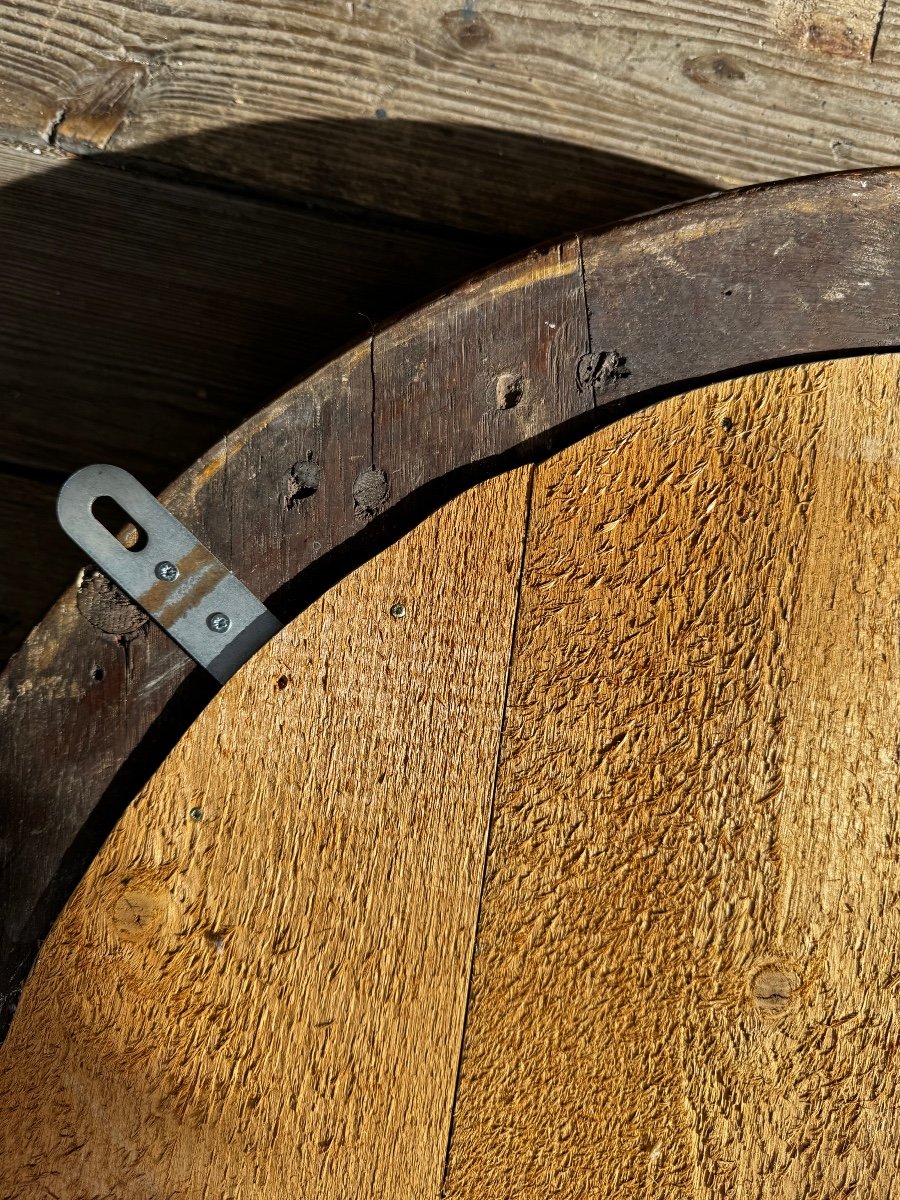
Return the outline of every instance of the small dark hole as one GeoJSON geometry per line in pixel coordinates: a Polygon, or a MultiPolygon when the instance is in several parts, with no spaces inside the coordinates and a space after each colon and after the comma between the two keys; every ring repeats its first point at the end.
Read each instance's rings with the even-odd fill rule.
{"type": "Polygon", "coordinates": [[[722,427],[726,432],[730,432],[733,428],[733,423],[732,419],[728,417],[724,417],[721,423],[722,427]]]}
{"type": "Polygon", "coordinates": [[[103,680],[105,676],[105,673],[103,669],[98,667],[93,670],[92,675],[93,680],[98,681],[98,682],[103,680]]]}
{"type": "Polygon", "coordinates": [[[301,461],[294,464],[290,471],[291,481],[291,488],[287,501],[288,508],[294,508],[301,501],[314,495],[320,486],[321,478],[321,466],[310,457],[305,461],[301,461]]]}
{"type": "Polygon", "coordinates": [[[723,292],[723,296],[726,297],[731,297],[733,293],[733,289],[728,288],[730,289],[725,289],[723,292]]]}
{"type": "Polygon", "coordinates": [[[288,683],[288,679],[285,675],[281,675],[276,681],[276,685],[279,690],[283,690],[287,687],[288,683]]]}
{"type": "Polygon", "coordinates": [[[496,394],[497,406],[503,410],[509,410],[515,408],[523,400],[525,392],[525,381],[520,375],[512,374],[504,374],[497,379],[496,394]]]}
{"type": "Polygon", "coordinates": [[[290,500],[295,501],[305,499],[315,494],[317,488],[313,486],[308,486],[304,487],[298,487],[293,493],[290,500]]]}
{"type": "Polygon", "coordinates": [[[136,552],[144,549],[148,541],[148,537],[144,529],[135,523],[117,501],[108,496],[99,497],[93,502],[91,510],[96,520],[125,546],[129,551],[136,552]]]}

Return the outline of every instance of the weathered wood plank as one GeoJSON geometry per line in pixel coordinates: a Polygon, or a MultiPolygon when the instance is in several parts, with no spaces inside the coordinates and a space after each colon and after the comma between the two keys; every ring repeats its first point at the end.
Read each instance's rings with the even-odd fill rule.
{"type": "MultiPolygon", "coordinates": [[[[0,461],[61,482],[66,474],[91,461],[111,461],[133,471],[155,492],[290,383],[386,316],[509,251],[512,243],[374,223],[359,217],[327,215],[82,163],[0,146],[0,237],[3,241],[3,269],[0,273],[0,390],[4,417],[0,434],[0,461]]],[[[5,564],[0,594],[0,662],[4,662],[69,583],[81,563],[57,528],[49,485],[27,484],[0,468],[0,560],[5,564]]]]}
{"type": "Polygon", "coordinates": [[[512,451],[528,456],[535,452],[531,443],[544,437],[548,428],[588,413],[593,405],[592,391],[580,387],[574,367],[590,342],[584,292],[580,243],[576,240],[555,245],[461,287],[453,297],[384,331],[374,341],[375,382],[373,464],[384,472],[393,503],[464,465],[457,451],[463,440],[470,446],[468,457],[474,463],[512,451]],[[424,410],[432,413],[429,436],[423,439],[420,415],[424,410]]]}
{"type": "MultiPolygon", "coordinates": [[[[69,0],[35,0],[25,8],[7,2],[0,10],[0,44],[5,45],[5,123],[16,136],[83,149],[104,146],[296,195],[308,193],[471,228],[524,232],[521,212],[542,195],[556,235],[579,176],[563,170],[551,147],[546,164],[500,156],[501,142],[480,140],[479,128],[543,137],[597,154],[590,184],[596,203],[643,193],[645,209],[659,192],[640,163],[728,187],[778,177],[897,161],[900,151],[894,111],[900,96],[900,5],[882,0],[793,2],[720,0],[705,4],[607,0],[499,0],[491,5],[424,0],[386,7],[361,0],[324,0],[252,6],[208,0],[186,4],[69,0]],[[612,156],[603,183],[603,155],[612,156]]],[[[582,169],[591,170],[591,155],[581,154],[582,169]]]]}
{"type": "Polygon", "coordinates": [[[50,161],[0,146],[0,232],[5,246],[0,296],[0,367],[6,399],[0,458],[68,472],[85,463],[112,457],[159,488],[210,447],[221,435],[349,341],[367,334],[371,324],[490,261],[497,245],[350,220],[105,169],[89,162],[50,161]]]}
{"type": "Polygon", "coordinates": [[[890,1200],[900,1171],[900,1068],[895,1051],[900,969],[900,910],[896,905],[900,816],[896,731],[900,717],[900,644],[897,639],[900,355],[791,368],[716,385],[619,422],[537,470],[448,1178],[441,1194],[451,1200],[499,1196],[756,1200],[761,1194],[807,1199],[856,1194],[890,1200]]]}
{"type": "MultiPolygon", "coordinates": [[[[510,464],[545,454],[623,410],[680,390],[699,376],[740,371],[768,354],[783,357],[898,346],[900,241],[897,228],[898,174],[886,171],[772,186],[669,211],[511,262],[404,319],[341,356],[217,446],[164,494],[165,503],[219,556],[287,618],[458,490],[510,464]],[[317,465],[322,466],[317,489],[299,485],[295,466],[317,465]],[[350,484],[356,462],[366,464],[350,484]]],[[[115,819],[207,700],[210,686],[155,627],[132,628],[135,614],[117,609],[92,580],[85,595],[69,590],[0,677],[1,866],[4,874],[0,976],[8,1010],[39,941],[115,819]]]]}
{"type": "Polygon", "coordinates": [[[42,618],[72,581],[83,564],[83,556],[62,533],[55,521],[55,503],[59,485],[0,472],[0,550],[5,569],[0,574],[0,662],[5,662],[24,640],[36,622],[42,618]]]}
{"type": "Polygon", "coordinates": [[[0,1193],[23,1199],[45,1194],[204,1197],[387,1196],[412,1199],[437,1194],[448,1137],[519,581],[530,467],[463,495],[339,585],[274,640],[229,684],[130,808],[46,944],[0,1058],[0,1193]]]}
{"type": "Polygon", "coordinates": [[[670,384],[670,352],[678,353],[684,372],[698,378],[793,355],[826,356],[837,351],[873,346],[874,323],[844,320],[862,298],[879,291],[890,320],[900,321],[900,292],[893,262],[900,254],[900,228],[881,224],[878,215],[893,194],[894,174],[848,175],[832,192],[826,209],[812,210],[804,185],[756,191],[754,223],[765,238],[749,237],[744,210],[748,194],[737,192],[609,230],[606,236],[587,240],[583,246],[592,353],[609,356],[595,365],[597,398],[607,400],[634,389],[638,374],[644,390],[670,384]],[[623,290],[620,280],[637,272],[643,276],[643,287],[623,290]],[[659,342],[669,348],[662,357],[656,352],[659,342]],[[605,270],[611,260],[616,263],[616,273],[605,270]],[[803,327],[802,345],[794,334],[803,327]],[[826,275],[834,282],[820,286],[826,275]]]}
{"type": "Polygon", "coordinates": [[[774,0],[773,11],[775,29],[784,36],[788,44],[794,43],[800,50],[830,56],[873,61],[887,5],[885,0],[774,0]]]}

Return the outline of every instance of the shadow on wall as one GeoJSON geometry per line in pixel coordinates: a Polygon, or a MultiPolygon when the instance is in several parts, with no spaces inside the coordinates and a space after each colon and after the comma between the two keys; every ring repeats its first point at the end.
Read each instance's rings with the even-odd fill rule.
{"type": "Polygon", "coordinates": [[[158,492],[222,435],[347,342],[365,336],[374,324],[523,246],[709,192],[703,182],[586,148],[489,129],[374,119],[263,124],[225,129],[152,145],[140,159],[105,153],[54,164],[20,150],[0,150],[0,233],[5,252],[0,280],[0,376],[4,416],[0,446],[0,548],[6,568],[0,591],[0,660],[5,659],[73,577],[83,559],[56,527],[53,504],[59,485],[70,472],[91,461],[114,461],[158,492]]]}

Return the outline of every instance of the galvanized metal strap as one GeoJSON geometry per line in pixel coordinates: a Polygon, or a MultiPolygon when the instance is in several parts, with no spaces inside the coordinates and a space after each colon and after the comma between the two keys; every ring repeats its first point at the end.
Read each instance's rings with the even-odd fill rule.
{"type": "Polygon", "coordinates": [[[65,482],[58,498],[57,511],[61,527],[121,589],[221,683],[225,681],[282,627],[278,620],[229,569],[129,473],[113,465],[98,464],[80,469],[65,482]],[[146,543],[137,548],[126,548],[93,514],[93,504],[102,497],[110,497],[146,535],[146,543]]]}

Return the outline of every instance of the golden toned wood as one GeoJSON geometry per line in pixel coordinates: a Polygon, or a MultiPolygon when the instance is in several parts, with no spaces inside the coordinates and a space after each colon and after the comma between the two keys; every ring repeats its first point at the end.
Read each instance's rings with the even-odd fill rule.
{"type": "Polygon", "coordinates": [[[469,492],[313,605],[222,692],[127,813],[47,941],[0,1056],[0,1196],[246,1197],[542,1197],[824,1200],[852,1194],[887,1200],[900,1172],[900,1068],[894,1060],[900,989],[897,638],[900,355],[795,367],[705,388],[616,423],[536,469],[516,618],[528,475],[520,470],[469,492]],[[474,936],[497,751],[499,766],[477,940],[474,936]],[[445,1160],[460,1050],[462,1057],[449,1157],[445,1160]],[[506,717],[501,716],[516,619],[506,717]]]}
{"type": "Polygon", "coordinates": [[[528,467],[464,495],[327,594],[263,650],[215,700],[122,819],[45,944],[0,1057],[0,1195],[7,1197],[210,1197],[419,1197],[437,1192],[446,1152],[524,534],[528,467]]]}
{"type": "Polygon", "coordinates": [[[900,1070],[896,1050],[900,1002],[900,833],[898,793],[898,496],[900,492],[900,358],[892,356],[796,368],[712,387],[625,420],[545,464],[537,476],[448,1178],[447,1200],[504,1197],[833,1200],[837,1196],[892,1197],[900,1177],[900,1070]]]}

